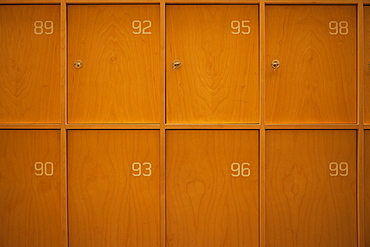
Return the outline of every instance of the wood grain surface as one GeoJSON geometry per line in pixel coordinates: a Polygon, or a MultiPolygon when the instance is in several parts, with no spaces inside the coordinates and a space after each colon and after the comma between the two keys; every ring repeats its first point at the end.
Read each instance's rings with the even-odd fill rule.
{"type": "Polygon", "coordinates": [[[357,247],[356,198],[356,130],[267,130],[266,135],[266,173],[265,177],[266,207],[266,246],[285,247],[310,247],[314,246],[339,247],[357,247]],[[342,170],[338,170],[338,176],[329,176],[336,173],[328,168],[331,162],[348,162],[348,176],[341,176],[347,173],[342,165],[342,170]]]}
{"type": "MultiPolygon", "coordinates": [[[[62,177],[60,165],[60,133],[56,130],[0,130],[0,246],[25,247],[23,246],[38,247],[62,246],[62,236],[61,221],[62,217],[61,204],[61,177],[62,177]],[[53,173],[49,164],[45,170],[48,175],[54,174],[51,176],[36,176],[35,173],[41,174],[41,170],[35,170],[35,162],[53,162],[53,173]]],[[[36,166],[37,169],[41,169],[41,166],[36,166]]]]}
{"type": "MultiPolygon", "coordinates": [[[[151,247],[160,245],[160,214],[159,175],[159,131],[153,130],[70,130],[68,134],[68,192],[69,198],[68,202],[69,216],[69,246],[74,247],[86,246],[97,247],[110,246],[151,247]],[[133,176],[132,166],[133,162],[148,162],[152,163],[151,176],[133,176]]],[[[148,166],[143,167],[143,174],[150,174],[147,170],[148,166]]]]}
{"type": "MultiPolygon", "coordinates": [[[[166,10],[166,95],[167,123],[257,123],[259,119],[258,44],[258,5],[167,5],[166,10]],[[177,59],[182,62],[181,68],[173,71],[172,62],[177,59]],[[232,34],[239,31],[231,27],[232,21],[238,21],[241,27],[238,34],[232,34]]],[[[237,23],[233,23],[236,28],[237,23]]]]}
{"type": "MultiPolygon", "coordinates": [[[[258,247],[258,166],[258,131],[250,130],[245,131],[235,130],[168,130],[166,137],[166,220],[167,234],[167,246],[174,246],[178,247],[185,246],[199,247],[206,246],[245,246],[258,247]],[[246,162],[251,165],[243,168],[250,168],[250,176],[240,176],[234,177],[230,174],[238,174],[231,170],[231,163],[237,163],[241,164],[246,162]]],[[[244,170],[244,175],[249,174],[244,170]]]]}
{"type": "Polygon", "coordinates": [[[364,58],[365,60],[363,65],[364,67],[364,123],[369,124],[370,122],[370,65],[369,67],[370,61],[370,6],[364,6],[364,26],[365,30],[364,35],[364,58]]]}
{"type": "MultiPolygon", "coordinates": [[[[159,6],[155,5],[69,5],[68,10],[68,123],[160,123],[160,69],[159,24],[159,6]],[[140,31],[133,28],[133,21],[140,21],[142,25],[142,31],[139,35],[132,33],[140,31]],[[80,60],[84,63],[82,68],[76,69],[74,65],[75,60],[80,60]],[[143,30],[149,23],[143,21],[151,21],[151,27],[143,30]]],[[[135,22],[134,27],[140,24],[135,22]]]]}
{"type": "Polygon", "coordinates": [[[365,167],[364,172],[365,172],[364,177],[365,186],[364,191],[365,199],[364,197],[365,207],[365,215],[364,219],[365,224],[364,229],[365,235],[364,233],[365,239],[365,247],[370,246],[370,131],[366,129],[365,134],[365,143],[364,148],[365,152],[364,167],[365,167]]]}
{"type": "Polygon", "coordinates": [[[59,5],[0,5],[0,45],[1,49],[0,62],[0,123],[60,123],[60,11],[59,5]],[[50,21],[53,22],[53,30],[51,30],[51,25],[50,21]],[[37,28],[39,25],[43,25],[43,27],[37,28]]]}
{"type": "Polygon", "coordinates": [[[266,119],[266,123],[272,124],[319,123],[356,123],[356,106],[357,102],[356,91],[357,87],[356,78],[356,6],[311,6],[305,5],[291,6],[287,5],[283,6],[272,5],[266,7],[266,119]],[[279,60],[281,65],[277,70],[272,69],[271,64],[274,59],[279,60]],[[331,24],[331,30],[328,26],[331,21],[337,22],[331,24]],[[336,36],[329,33],[339,32],[336,36]],[[336,24],[339,30],[333,30],[336,24]]]}

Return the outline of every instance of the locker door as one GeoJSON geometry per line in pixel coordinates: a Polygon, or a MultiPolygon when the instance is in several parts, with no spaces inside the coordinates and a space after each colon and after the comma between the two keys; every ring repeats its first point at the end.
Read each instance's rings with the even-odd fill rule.
{"type": "Polygon", "coordinates": [[[266,174],[265,178],[266,188],[266,246],[285,247],[310,247],[315,246],[338,247],[346,247],[357,246],[356,231],[356,131],[352,130],[269,130],[266,134],[266,174]]]}
{"type": "Polygon", "coordinates": [[[159,5],[72,5],[68,9],[68,118],[70,123],[159,123],[160,103],[159,46],[159,5]]]}
{"type": "Polygon", "coordinates": [[[60,50],[60,8],[56,5],[0,5],[0,45],[1,49],[0,62],[0,123],[56,123],[60,122],[60,50]]]}
{"type": "Polygon", "coordinates": [[[159,131],[153,130],[74,130],[68,132],[68,176],[69,186],[68,190],[69,196],[69,238],[71,247],[89,246],[94,247],[113,246],[148,247],[159,246],[160,236],[160,223],[159,172],[159,131]]]}
{"type": "Polygon", "coordinates": [[[365,134],[365,148],[364,146],[365,154],[365,172],[364,176],[365,186],[364,192],[365,190],[365,246],[370,246],[370,131],[366,129],[365,134]]]}
{"type": "Polygon", "coordinates": [[[257,123],[259,118],[258,49],[258,6],[236,5],[169,5],[166,9],[166,88],[167,123],[257,123]],[[182,66],[174,69],[173,65],[177,61],[182,66]]]}
{"type": "Polygon", "coordinates": [[[364,48],[365,56],[365,66],[364,70],[365,74],[364,81],[364,102],[365,100],[364,107],[364,122],[368,124],[370,123],[370,6],[364,6],[364,20],[365,30],[364,34],[365,40],[364,48]]]}
{"type": "Polygon", "coordinates": [[[22,246],[39,247],[61,246],[62,234],[61,221],[62,217],[61,206],[61,183],[60,154],[60,138],[59,131],[55,130],[0,130],[0,246],[24,247],[22,246]]]}
{"type": "Polygon", "coordinates": [[[266,122],[270,124],[309,123],[356,123],[356,6],[313,6],[307,5],[293,6],[286,5],[282,6],[266,6],[266,122]],[[279,61],[273,64],[281,64],[278,68],[272,66],[274,59],[279,61]]]}
{"type": "Polygon", "coordinates": [[[178,247],[185,246],[199,247],[208,246],[243,246],[258,247],[258,131],[220,130],[171,130],[167,132],[166,151],[166,206],[167,246],[174,246],[178,247]]]}

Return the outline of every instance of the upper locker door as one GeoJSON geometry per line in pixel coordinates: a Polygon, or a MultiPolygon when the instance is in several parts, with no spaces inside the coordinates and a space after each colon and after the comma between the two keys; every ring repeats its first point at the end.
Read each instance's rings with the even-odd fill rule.
{"type": "Polygon", "coordinates": [[[62,176],[60,164],[60,135],[58,130],[0,130],[0,246],[19,247],[25,246],[32,247],[57,247],[62,246],[62,243],[64,230],[61,223],[63,216],[61,206],[61,180],[62,176]]]}
{"type": "Polygon", "coordinates": [[[364,47],[365,57],[364,72],[365,70],[364,77],[364,102],[364,123],[369,124],[370,122],[370,6],[365,6],[364,9],[364,17],[365,33],[364,31],[365,42],[364,47]]]}
{"type": "Polygon", "coordinates": [[[266,123],[270,124],[313,123],[356,123],[356,106],[357,102],[356,91],[356,6],[312,6],[308,5],[290,6],[273,6],[266,6],[266,123]]]}
{"type": "Polygon", "coordinates": [[[258,6],[236,5],[169,5],[166,9],[166,89],[167,123],[255,123],[259,122],[258,43],[258,6]]]}
{"type": "Polygon", "coordinates": [[[180,247],[229,246],[258,247],[258,176],[259,172],[258,157],[258,131],[254,130],[168,130],[166,136],[166,226],[167,246],[180,247]]]}
{"type": "Polygon", "coordinates": [[[0,5],[0,45],[1,49],[0,62],[0,123],[60,123],[60,51],[60,7],[56,5],[0,5]]]}
{"type": "Polygon", "coordinates": [[[265,185],[266,201],[265,212],[266,246],[283,247],[311,247],[315,246],[336,247],[357,247],[356,188],[356,130],[267,130],[266,135],[266,152],[265,185]]]}
{"type": "Polygon", "coordinates": [[[159,5],[70,5],[68,10],[68,123],[160,123],[160,101],[159,50],[159,5]]]}

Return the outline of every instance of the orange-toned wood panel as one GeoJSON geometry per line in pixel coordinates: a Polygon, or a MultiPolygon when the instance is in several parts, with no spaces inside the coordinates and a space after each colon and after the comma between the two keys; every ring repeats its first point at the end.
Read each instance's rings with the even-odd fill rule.
{"type": "Polygon", "coordinates": [[[159,170],[159,130],[70,130],[68,134],[68,178],[69,186],[68,190],[69,196],[69,235],[71,247],[88,246],[128,246],[132,247],[159,246],[160,242],[160,219],[159,170]]]}
{"type": "Polygon", "coordinates": [[[166,75],[167,123],[258,123],[259,115],[258,48],[258,5],[168,5],[166,9],[166,75]],[[172,64],[176,59],[182,63],[180,68],[174,70],[172,64]]]}
{"type": "Polygon", "coordinates": [[[61,178],[62,176],[60,166],[60,135],[58,130],[0,130],[0,241],[0,246],[6,246],[19,247],[23,246],[38,247],[61,246],[62,238],[62,234],[61,221],[62,217],[61,206],[61,178]]]}
{"type": "Polygon", "coordinates": [[[266,174],[265,178],[266,202],[265,208],[266,222],[266,246],[310,247],[315,246],[340,247],[352,247],[357,246],[356,233],[356,130],[267,130],[266,135],[266,174]]]}
{"type": "Polygon", "coordinates": [[[266,7],[266,123],[272,124],[307,123],[356,123],[356,19],[356,6],[308,6],[271,5],[266,7]],[[276,58],[280,63],[280,68],[273,69],[271,65],[276,58]]]}
{"type": "Polygon", "coordinates": [[[60,8],[56,5],[0,5],[0,45],[1,49],[0,62],[0,123],[60,123],[60,48],[60,8]]]}
{"type": "Polygon", "coordinates": [[[206,246],[249,246],[254,247],[258,246],[258,141],[258,130],[168,130],[166,137],[166,206],[167,247],[174,246],[178,247],[185,246],[199,247],[206,246]]]}
{"type": "Polygon", "coordinates": [[[365,197],[364,200],[365,204],[365,208],[364,223],[365,223],[364,227],[365,245],[366,247],[370,246],[370,131],[366,129],[365,134],[365,145],[364,149],[365,151],[364,170],[365,172],[364,177],[364,181],[365,185],[364,192],[365,197]]]}
{"type": "Polygon", "coordinates": [[[69,123],[160,123],[160,80],[159,11],[159,5],[69,5],[68,10],[68,118],[69,123]],[[78,69],[73,64],[78,60],[82,60],[82,67],[78,69]]]}
{"type": "Polygon", "coordinates": [[[364,66],[364,122],[368,124],[369,122],[370,124],[370,6],[364,6],[364,29],[365,27],[364,37],[365,41],[364,45],[364,49],[365,63],[361,66],[364,66]]]}

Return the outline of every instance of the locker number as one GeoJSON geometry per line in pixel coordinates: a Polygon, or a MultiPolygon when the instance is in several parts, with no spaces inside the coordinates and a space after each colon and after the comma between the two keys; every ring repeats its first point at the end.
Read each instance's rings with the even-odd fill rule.
{"type": "Polygon", "coordinates": [[[133,32],[135,34],[152,34],[150,30],[149,32],[148,29],[152,26],[152,22],[149,20],[139,21],[141,20],[135,20],[133,21],[132,22],[132,28],[134,29],[133,32]]]}
{"type": "Polygon", "coordinates": [[[340,162],[339,164],[336,162],[331,162],[329,165],[329,169],[330,171],[329,175],[335,177],[339,175],[340,176],[348,176],[348,163],[346,162],[340,162]]]}
{"type": "Polygon", "coordinates": [[[37,176],[44,176],[42,175],[48,176],[52,176],[54,172],[53,163],[51,162],[44,162],[46,163],[41,162],[37,162],[34,164],[35,174],[37,176]]]}
{"type": "Polygon", "coordinates": [[[236,20],[232,20],[234,21],[231,21],[231,26],[232,30],[231,33],[234,34],[250,34],[251,30],[250,26],[249,25],[250,21],[248,20],[244,20],[240,21],[236,20]]]}
{"type": "Polygon", "coordinates": [[[44,21],[46,22],[39,21],[35,21],[34,24],[34,34],[39,35],[45,34],[44,33],[48,35],[53,34],[53,21],[44,21]]]}
{"type": "Polygon", "coordinates": [[[142,163],[142,164],[138,162],[134,162],[133,164],[132,162],[132,171],[133,171],[132,175],[136,177],[141,176],[151,176],[152,172],[151,170],[152,166],[152,164],[148,162],[146,162],[142,163]]]}
{"type": "Polygon", "coordinates": [[[332,35],[337,35],[339,33],[341,35],[347,35],[348,33],[348,22],[346,21],[339,21],[341,22],[335,21],[330,21],[329,24],[329,29],[330,29],[329,33],[332,35]]]}
{"type": "Polygon", "coordinates": [[[250,165],[249,163],[241,163],[243,164],[237,163],[232,163],[231,166],[231,171],[232,171],[231,175],[234,177],[238,177],[240,176],[245,177],[249,177],[251,174],[250,167],[249,169],[250,165]]]}

